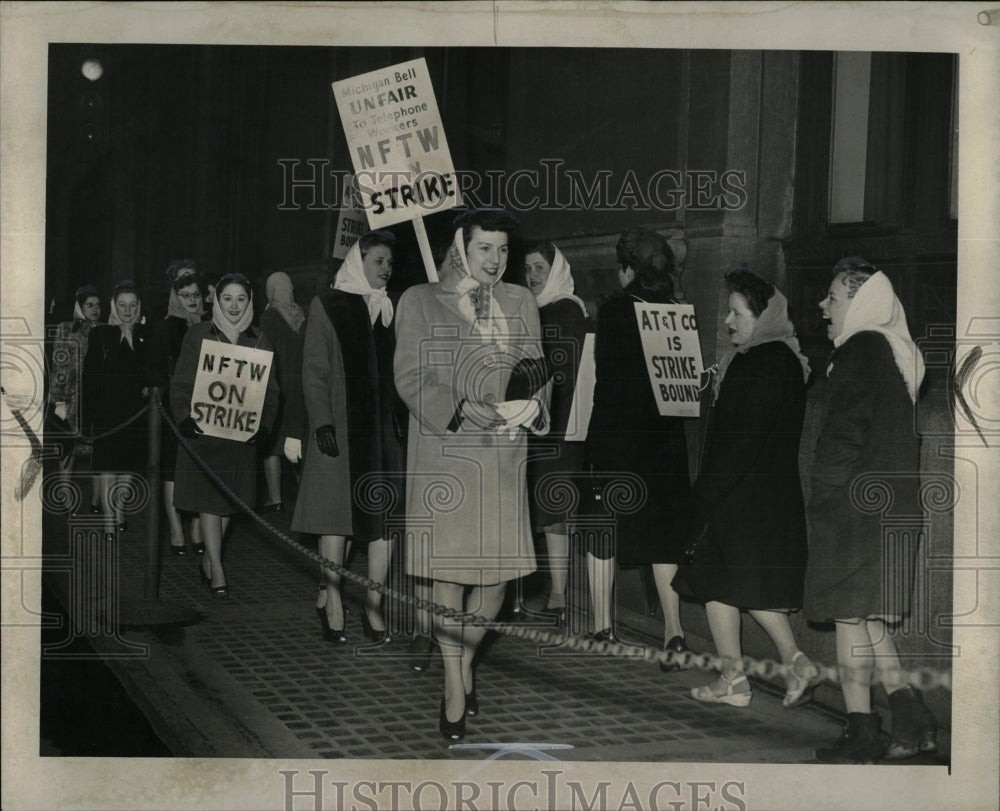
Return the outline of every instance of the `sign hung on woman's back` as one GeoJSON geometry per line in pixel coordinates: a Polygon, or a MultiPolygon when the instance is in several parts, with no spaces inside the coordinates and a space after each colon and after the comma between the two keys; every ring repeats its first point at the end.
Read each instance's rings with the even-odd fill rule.
{"type": "Polygon", "coordinates": [[[651,386],[660,416],[698,417],[700,409],[700,380],[703,368],[695,315],[693,305],[665,304],[635,302],[635,311],[651,386]]]}
{"type": "Polygon", "coordinates": [[[249,440],[260,428],[260,420],[273,361],[273,352],[216,341],[203,340],[191,402],[191,416],[205,434],[219,438],[241,441],[249,440]]]}

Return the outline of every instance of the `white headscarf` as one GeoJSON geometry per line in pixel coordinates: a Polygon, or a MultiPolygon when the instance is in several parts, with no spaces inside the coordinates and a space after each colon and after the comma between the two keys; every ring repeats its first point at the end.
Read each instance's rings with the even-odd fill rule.
{"type": "Polygon", "coordinates": [[[839,347],[854,334],[864,331],[875,331],[885,336],[889,342],[895,362],[905,382],[911,400],[915,402],[925,371],[922,355],[910,336],[905,314],[888,278],[879,270],[860,286],[852,299],[844,320],[843,330],[833,341],[835,347],[839,347]]]}
{"type": "Polygon", "coordinates": [[[498,316],[492,289],[500,280],[507,267],[505,258],[493,282],[480,282],[472,277],[465,248],[463,228],[457,228],[449,254],[451,264],[460,277],[456,285],[456,289],[459,295],[458,302],[459,311],[485,340],[493,340],[499,343],[510,333],[502,310],[498,316]]]}
{"type": "Polygon", "coordinates": [[[281,271],[270,274],[266,282],[266,293],[268,300],[267,309],[274,308],[294,332],[298,333],[305,319],[304,313],[301,306],[294,301],[294,291],[293,284],[289,276],[281,271]]]}
{"type": "Polygon", "coordinates": [[[121,333],[121,339],[127,341],[130,347],[134,348],[133,339],[133,331],[135,324],[140,323],[141,315],[141,301],[138,297],[137,292],[133,289],[123,289],[112,295],[110,302],[110,311],[108,321],[109,325],[119,326],[121,333]],[[117,312],[116,300],[118,293],[130,292],[136,295],[137,299],[136,311],[133,320],[129,323],[123,322],[117,312]]]}
{"type": "Polygon", "coordinates": [[[74,305],[73,316],[74,320],[86,321],[87,319],[83,312],[79,301],[76,301],[74,305]]]}
{"type": "Polygon", "coordinates": [[[394,308],[385,288],[373,288],[365,275],[359,242],[355,242],[349,250],[335,278],[334,288],[349,293],[361,295],[365,298],[372,326],[381,317],[383,326],[387,327],[391,325],[394,314],[394,308]]]}
{"type": "Polygon", "coordinates": [[[571,266],[557,246],[553,246],[555,250],[555,254],[547,280],[542,290],[538,295],[536,300],[539,309],[555,301],[568,298],[576,302],[581,308],[585,317],[587,312],[584,302],[574,294],[575,284],[571,272],[571,266]]]}
{"type": "MultiPolygon", "coordinates": [[[[254,312],[252,301],[252,290],[246,289],[249,297],[246,309],[238,321],[234,325],[224,314],[220,298],[222,291],[222,287],[218,287],[216,291],[216,302],[212,309],[212,323],[234,345],[238,344],[239,337],[252,323],[254,312]]],[[[227,287],[234,283],[242,287],[239,282],[227,281],[222,286],[227,287]]]]}

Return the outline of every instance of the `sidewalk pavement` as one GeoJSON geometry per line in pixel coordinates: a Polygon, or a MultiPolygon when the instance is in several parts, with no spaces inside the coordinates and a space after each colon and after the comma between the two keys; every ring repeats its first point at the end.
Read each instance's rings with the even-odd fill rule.
{"type": "MultiPolygon", "coordinates": [[[[185,757],[485,759],[492,751],[467,745],[524,742],[568,744],[574,748],[549,753],[562,760],[814,763],[813,750],[838,738],[841,722],[836,713],[815,704],[789,711],[781,708],[782,685],[754,681],[754,700],[748,709],[702,704],[690,698],[690,688],[711,678],[701,671],[664,674],[656,664],[633,658],[582,654],[506,636],[488,637],[476,672],[481,714],[468,722],[464,748],[449,748],[436,729],[444,676],[438,652],[424,673],[413,673],[407,666],[405,634],[376,649],[365,645],[360,626],[362,587],[345,581],[349,646],[324,643],[314,609],[318,576],[316,564],[242,515],[234,520],[224,554],[231,596],[215,599],[200,581],[197,556],[174,557],[162,543],[159,597],[164,617],[194,609],[195,623],[123,627],[117,635],[87,635],[173,755],[185,757]]],[[[132,607],[149,607],[142,600],[145,515],[136,513],[118,540],[119,604],[104,598],[104,609],[128,622],[132,607]]],[[[83,615],[80,572],[48,568],[46,580],[70,613],[83,615]]],[[[71,553],[68,518],[49,514],[44,527],[46,561],[71,553]]],[[[627,638],[658,647],[652,619],[625,614],[618,619],[627,638]]],[[[78,543],[76,554],[113,575],[113,560],[93,553],[94,544],[78,543]]],[[[904,763],[946,763],[949,741],[943,736],[941,754],[904,763]]],[[[288,533],[289,513],[267,516],[275,526],[288,533]]],[[[712,651],[710,642],[688,636],[695,651],[712,651]]],[[[93,516],[72,519],[78,531],[93,525],[93,516]]],[[[358,554],[351,570],[364,573],[364,553],[358,554]]],[[[587,619],[578,613],[570,622],[582,628],[587,619]]]]}

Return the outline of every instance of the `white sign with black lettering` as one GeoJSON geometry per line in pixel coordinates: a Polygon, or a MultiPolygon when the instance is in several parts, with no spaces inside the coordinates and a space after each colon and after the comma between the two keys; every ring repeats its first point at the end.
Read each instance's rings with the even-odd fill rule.
{"type": "Polygon", "coordinates": [[[694,309],[692,305],[635,302],[635,311],[651,386],[661,416],[698,417],[700,409],[700,380],[703,368],[694,309]]]}
{"type": "Polygon", "coordinates": [[[216,341],[203,340],[191,402],[191,416],[206,435],[245,442],[258,431],[273,360],[273,352],[216,341]]]}
{"type": "Polygon", "coordinates": [[[426,61],[420,58],[332,83],[369,226],[374,230],[460,205],[461,197],[426,61]]]}
{"type": "Polygon", "coordinates": [[[332,259],[344,259],[350,249],[369,229],[367,219],[363,209],[363,205],[355,183],[355,178],[351,176],[345,186],[332,253],[332,259]]]}

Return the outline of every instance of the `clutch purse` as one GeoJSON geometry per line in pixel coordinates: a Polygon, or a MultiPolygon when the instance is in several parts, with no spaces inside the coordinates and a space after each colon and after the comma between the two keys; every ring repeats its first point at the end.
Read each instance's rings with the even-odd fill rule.
{"type": "Polygon", "coordinates": [[[709,529],[710,525],[706,524],[699,535],[685,550],[682,557],[682,566],[700,566],[711,565],[719,562],[719,553],[709,529]]]}

